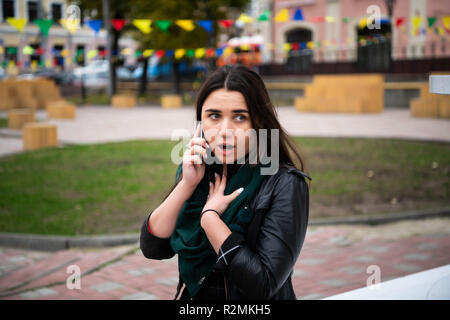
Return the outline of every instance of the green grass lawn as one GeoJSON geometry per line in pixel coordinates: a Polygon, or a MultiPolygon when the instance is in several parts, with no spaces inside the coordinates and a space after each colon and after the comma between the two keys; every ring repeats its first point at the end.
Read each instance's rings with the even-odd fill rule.
{"type": "Polygon", "coordinates": [[[8,127],[8,119],[6,118],[0,118],[0,128],[4,128],[8,127]]]}
{"type": "MultiPolygon", "coordinates": [[[[177,143],[167,140],[148,140],[104,144],[71,146],[62,148],[52,148],[13,155],[0,158],[0,232],[69,235],[132,232],[137,232],[149,211],[157,207],[173,183],[176,167],[170,160],[171,148],[177,143]]],[[[310,192],[310,217],[381,214],[414,209],[450,206],[450,144],[430,143],[378,139],[336,138],[295,138],[306,158],[308,172],[313,179],[310,192]]]]}

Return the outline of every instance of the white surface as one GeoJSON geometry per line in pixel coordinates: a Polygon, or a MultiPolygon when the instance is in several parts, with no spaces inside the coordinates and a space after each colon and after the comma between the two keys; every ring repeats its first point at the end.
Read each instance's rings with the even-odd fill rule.
{"type": "Polygon", "coordinates": [[[436,268],[380,283],[374,286],[365,287],[340,294],[325,298],[324,300],[450,300],[450,265],[440,267],[436,268]],[[379,286],[377,289],[375,286],[379,286]]]}
{"type": "Polygon", "coordinates": [[[450,75],[434,75],[429,77],[429,90],[431,93],[442,94],[450,94],[450,75]]]}

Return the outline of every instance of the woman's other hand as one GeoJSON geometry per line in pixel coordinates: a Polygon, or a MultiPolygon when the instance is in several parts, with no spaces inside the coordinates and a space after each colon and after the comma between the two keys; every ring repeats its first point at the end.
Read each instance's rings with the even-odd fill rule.
{"type": "MultiPolygon", "coordinates": [[[[224,195],[224,191],[226,186],[227,176],[226,177],[227,172],[226,165],[224,165],[223,174],[221,178],[216,172],[215,179],[215,183],[210,182],[210,188],[208,198],[203,210],[209,209],[213,209],[219,212],[220,216],[224,212],[232,201],[237,198],[244,188],[240,188],[236,190],[232,193],[228,195],[224,195]]],[[[205,213],[202,217],[208,214],[216,214],[212,211],[205,213]]]]}

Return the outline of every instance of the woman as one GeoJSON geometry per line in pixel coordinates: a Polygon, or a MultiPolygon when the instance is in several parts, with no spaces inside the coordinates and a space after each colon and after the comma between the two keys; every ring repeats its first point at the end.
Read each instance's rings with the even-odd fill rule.
{"type": "Polygon", "coordinates": [[[291,282],[291,275],[305,238],[309,211],[309,189],[305,178],[312,179],[302,172],[304,162],[278,121],[276,114],[263,81],[257,73],[239,64],[218,69],[204,82],[198,94],[195,118],[202,123],[203,130],[198,126],[178,168],[174,186],[164,201],[145,220],[141,230],[140,245],[145,257],[151,259],[168,259],[178,254],[180,279],[175,300],[184,286],[180,299],[296,299],[291,282]],[[275,148],[279,157],[278,170],[270,175],[261,175],[262,169],[274,164],[273,158],[269,163],[263,164],[259,150],[255,162],[250,156],[258,144],[252,143],[246,133],[250,130],[268,129],[267,149],[275,148]],[[272,145],[271,129],[278,129],[279,141],[272,145]],[[289,151],[293,152],[299,164],[297,169],[289,151]]]}

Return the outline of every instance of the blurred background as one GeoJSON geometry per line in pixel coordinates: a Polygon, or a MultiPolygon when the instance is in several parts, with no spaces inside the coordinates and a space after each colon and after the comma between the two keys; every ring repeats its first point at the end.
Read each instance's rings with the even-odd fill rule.
{"type": "MultiPolygon", "coordinates": [[[[329,236],[331,243],[352,248],[352,243],[360,243],[362,251],[374,237],[398,242],[408,257],[391,265],[389,261],[400,254],[398,250],[387,245],[376,254],[387,254],[374,262],[383,265],[390,278],[449,263],[450,211],[450,4],[448,0],[270,0],[151,1],[87,0],[0,0],[0,245],[46,250],[71,247],[71,241],[60,244],[26,238],[33,235],[70,237],[75,236],[118,235],[118,243],[133,243],[147,214],[159,205],[174,182],[177,165],[171,162],[170,155],[177,141],[170,139],[175,129],[193,130],[195,96],[206,76],[224,64],[245,64],[260,74],[265,82],[282,124],[293,138],[306,160],[304,171],[313,178],[310,187],[310,239],[305,246],[312,248],[329,236]],[[353,224],[348,239],[335,229],[314,229],[322,225],[353,224]],[[430,76],[442,79],[441,93],[430,91],[430,76]],[[427,242],[419,250],[432,250],[426,254],[412,250],[421,241],[427,242]],[[373,230],[370,226],[383,223],[389,226],[373,230]],[[428,242],[414,236],[430,235],[428,242]]],[[[346,284],[334,280],[322,287],[331,286],[334,290],[318,290],[309,298],[317,298],[363,285],[354,281],[359,268],[345,270],[353,280],[346,284]]],[[[0,263],[0,288],[8,288],[1,281],[22,265],[5,259],[0,263]]],[[[23,255],[24,264],[47,256],[29,256],[5,250],[5,255],[23,255]]],[[[311,265],[318,268],[322,258],[307,256],[311,265]]],[[[302,270],[294,285],[300,296],[302,270]]]]}

